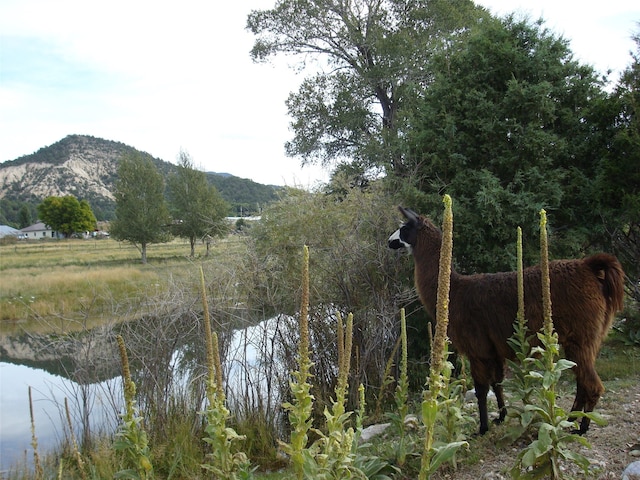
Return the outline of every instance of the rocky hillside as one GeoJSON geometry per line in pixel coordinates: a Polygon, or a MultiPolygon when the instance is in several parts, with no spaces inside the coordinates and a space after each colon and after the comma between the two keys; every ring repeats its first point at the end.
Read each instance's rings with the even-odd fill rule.
{"type": "MultiPolygon", "coordinates": [[[[118,161],[124,155],[135,151],[135,149],[122,143],[88,136],[70,135],[52,145],[43,148],[32,154],[23,156],[17,159],[0,163],[0,223],[15,224],[18,220],[18,211],[26,205],[35,216],[35,207],[46,197],[72,195],[89,202],[98,220],[108,220],[112,218],[115,204],[113,195],[114,183],[116,178],[118,161]]],[[[219,191],[232,208],[231,214],[241,209],[245,212],[255,210],[258,204],[263,205],[275,199],[277,187],[258,184],[252,181],[228,175],[209,174],[209,180],[219,191]]],[[[172,164],[151,156],[144,152],[139,152],[152,160],[163,174],[167,175],[176,167],[172,164]]]]}

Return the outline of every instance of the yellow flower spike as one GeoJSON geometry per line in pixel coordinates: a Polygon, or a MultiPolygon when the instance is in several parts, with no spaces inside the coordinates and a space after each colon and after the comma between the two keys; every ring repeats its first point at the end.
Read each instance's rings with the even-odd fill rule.
{"type": "Polygon", "coordinates": [[[540,246],[542,290],[544,325],[545,336],[546,335],[550,337],[553,331],[552,311],[550,287],[549,264],[548,254],[547,223],[546,211],[541,208],[540,215],[540,246]]]}

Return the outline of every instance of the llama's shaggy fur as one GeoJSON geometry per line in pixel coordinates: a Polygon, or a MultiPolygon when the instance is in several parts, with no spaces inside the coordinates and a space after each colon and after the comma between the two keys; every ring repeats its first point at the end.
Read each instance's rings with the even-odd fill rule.
{"type": "MultiPolygon", "coordinates": [[[[595,361],[616,312],[622,309],[624,286],[624,273],[617,259],[609,254],[598,254],[579,260],[560,260],[550,262],[551,303],[554,326],[567,358],[575,362],[574,372],[576,376],[577,390],[572,410],[588,412],[593,410],[605,389],[595,369],[595,361]]],[[[506,341],[513,335],[513,326],[517,312],[517,272],[464,275],[451,272],[448,334],[455,349],[469,359],[480,414],[480,433],[484,434],[488,429],[487,394],[490,387],[494,389],[499,409],[498,423],[504,420],[506,411],[501,383],[504,378],[505,358],[514,358],[514,353],[506,341]]],[[[399,207],[407,221],[389,239],[389,248],[407,248],[413,253],[415,267],[415,284],[420,298],[428,314],[435,320],[437,284],[442,233],[430,220],[410,210],[399,207]]],[[[540,330],[543,322],[541,272],[538,265],[524,269],[525,316],[531,333],[540,330]]],[[[586,433],[590,420],[585,416],[581,421],[579,433],[586,433]]]]}

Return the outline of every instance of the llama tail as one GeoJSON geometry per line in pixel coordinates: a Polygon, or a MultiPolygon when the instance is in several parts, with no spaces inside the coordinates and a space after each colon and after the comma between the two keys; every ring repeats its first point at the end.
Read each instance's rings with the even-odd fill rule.
{"type": "Polygon", "coordinates": [[[623,306],[625,274],[619,261],[612,255],[601,253],[589,257],[584,260],[585,262],[602,284],[602,291],[607,303],[607,312],[611,315],[622,310],[623,306]]]}

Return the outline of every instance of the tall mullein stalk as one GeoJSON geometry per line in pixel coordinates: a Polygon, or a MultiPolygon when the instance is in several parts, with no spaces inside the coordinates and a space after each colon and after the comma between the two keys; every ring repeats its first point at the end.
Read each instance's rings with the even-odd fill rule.
{"type": "Polygon", "coordinates": [[[401,337],[401,347],[400,370],[399,380],[396,391],[396,399],[397,407],[403,421],[408,412],[408,392],[409,388],[408,375],[408,357],[407,334],[405,310],[403,307],[400,311],[401,337]]]}
{"type": "Polygon", "coordinates": [[[399,429],[400,435],[398,444],[397,461],[399,466],[403,466],[406,460],[407,449],[406,446],[407,439],[405,425],[405,419],[408,413],[408,396],[409,386],[407,368],[408,357],[407,348],[407,336],[405,310],[403,307],[400,311],[400,318],[401,332],[400,336],[401,346],[400,371],[399,378],[395,393],[395,401],[398,414],[395,420],[399,429]]]}
{"type": "Polygon", "coordinates": [[[525,316],[524,291],[523,251],[522,242],[522,229],[518,226],[517,233],[517,284],[518,308],[514,325],[514,334],[507,340],[517,357],[513,360],[507,358],[507,363],[512,373],[511,377],[502,382],[509,391],[512,399],[520,403],[510,405],[509,415],[517,418],[517,422],[509,427],[506,434],[500,441],[504,444],[512,444],[524,434],[535,419],[535,413],[522,407],[521,404],[526,406],[532,403],[531,397],[535,394],[536,383],[530,374],[531,370],[535,368],[531,354],[531,343],[525,316]]]}
{"type": "Polygon", "coordinates": [[[41,464],[39,455],[38,450],[38,442],[37,437],[35,431],[35,422],[33,410],[32,392],[31,385],[28,388],[28,394],[29,406],[31,429],[32,442],[31,443],[33,449],[34,469],[34,478],[37,480],[44,479],[44,473],[43,468],[41,464]]]}
{"type": "Polygon", "coordinates": [[[343,320],[341,316],[338,312],[338,323],[340,326],[338,329],[338,336],[343,338],[338,340],[339,356],[339,373],[336,394],[336,400],[344,404],[345,399],[348,386],[348,379],[351,363],[352,340],[353,322],[353,314],[351,313],[347,316],[346,326],[342,327],[343,320]]]}
{"type": "MultiPolygon", "coordinates": [[[[547,223],[546,211],[543,208],[540,212],[540,263],[542,292],[544,348],[542,355],[545,365],[545,372],[554,372],[559,352],[558,338],[554,331],[552,311],[548,250],[547,223]]],[[[557,380],[555,381],[548,381],[542,385],[548,394],[545,397],[547,401],[545,406],[550,422],[552,424],[560,412],[556,411],[556,396],[555,391],[557,380]]],[[[559,451],[553,447],[548,450],[551,478],[561,478],[562,476],[558,465],[559,459],[559,451]]]]}
{"type": "Polygon", "coordinates": [[[522,231],[521,227],[517,227],[517,277],[518,299],[518,309],[516,317],[520,328],[524,330],[527,327],[525,317],[524,288],[524,279],[523,256],[522,231]]]}
{"type": "Polygon", "coordinates": [[[439,263],[438,288],[436,306],[436,326],[431,349],[430,375],[428,381],[428,389],[423,392],[422,413],[422,418],[425,428],[425,437],[419,479],[424,480],[430,477],[442,462],[452,459],[460,446],[468,444],[465,442],[453,442],[434,449],[434,435],[441,395],[448,394],[448,385],[450,370],[448,359],[448,342],[447,331],[449,316],[449,298],[453,241],[453,222],[452,201],[449,195],[445,195],[443,199],[444,206],[443,227],[443,235],[439,263]]]}
{"type": "MultiPolygon", "coordinates": [[[[335,391],[336,395],[330,410],[326,407],[324,412],[326,423],[327,433],[320,443],[323,447],[322,454],[316,456],[319,466],[327,471],[344,472],[352,465],[353,443],[355,432],[353,428],[347,428],[346,423],[353,412],[346,412],[346,400],[348,389],[348,380],[351,363],[353,320],[353,313],[347,316],[346,326],[338,329],[339,335],[343,336],[342,340],[338,339],[338,356],[339,360],[338,369],[338,378],[335,391]]],[[[341,316],[338,312],[338,325],[344,323],[341,316]]]]}
{"type": "Polygon", "coordinates": [[[117,335],[116,339],[118,344],[121,361],[122,370],[123,386],[125,402],[125,412],[124,416],[125,420],[129,420],[133,418],[134,414],[134,406],[136,387],[131,377],[129,362],[125,344],[122,336],[117,335]]]}
{"type": "Polygon", "coordinates": [[[125,400],[125,411],[122,417],[123,421],[118,430],[113,448],[117,451],[122,452],[124,461],[130,468],[116,472],[116,478],[125,478],[148,479],[153,478],[153,467],[149,457],[149,449],[147,435],[142,425],[142,418],[138,413],[135,407],[136,386],[132,379],[126,347],[122,336],[116,335],[121,360],[124,396],[125,400]]]}
{"type": "Polygon", "coordinates": [[[557,334],[554,330],[552,317],[546,221],[546,211],[540,210],[540,265],[542,281],[543,326],[538,335],[540,345],[533,348],[528,363],[532,365],[529,375],[538,384],[532,391],[535,401],[524,407],[525,412],[535,414],[534,426],[538,429],[537,439],[520,451],[510,472],[514,479],[560,479],[565,477],[560,462],[565,461],[571,462],[581,468],[585,474],[589,474],[589,460],[583,455],[569,449],[567,445],[576,441],[585,447],[591,447],[583,437],[567,431],[575,424],[567,420],[567,414],[556,402],[556,388],[563,371],[572,368],[575,363],[565,359],[559,359],[559,346],[557,334]]]}
{"type": "Polygon", "coordinates": [[[291,373],[293,378],[289,381],[292,398],[292,403],[287,402],[282,405],[288,412],[291,427],[290,444],[281,443],[281,449],[290,456],[293,469],[298,480],[304,478],[305,472],[305,451],[308,441],[308,433],[312,425],[311,417],[314,399],[310,392],[312,386],[307,382],[311,376],[312,363],[310,359],[309,348],[309,321],[308,317],[309,307],[309,247],[305,245],[303,249],[302,290],[299,328],[298,363],[298,370],[291,373]]]}
{"type": "Polygon", "coordinates": [[[544,335],[550,338],[553,333],[552,308],[551,301],[550,281],[548,251],[547,224],[546,212],[543,208],[540,212],[540,252],[541,258],[540,262],[542,285],[543,314],[544,316],[544,335]]]}
{"type": "Polygon", "coordinates": [[[207,361],[208,381],[207,388],[216,392],[224,398],[224,392],[223,388],[221,362],[219,354],[219,348],[217,334],[212,330],[208,305],[203,267],[200,267],[200,286],[203,311],[204,330],[207,355],[207,361]]]}
{"type": "Polygon", "coordinates": [[[204,441],[211,446],[211,451],[207,456],[207,462],[201,465],[203,469],[212,473],[215,478],[235,479],[241,477],[246,478],[249,474],[250,461],[244,452],[234,452],[234,444],[246,438],[238,434],[231,428],[227,427],[226,423],[231,415],[225,404],[226,400],[223,387],[222,370],[217,333],[212,331],[205,286],[203,267],[200,267],[200,281],[203,310],[208,375],[206,392],[208,404],[206,409],[203,413],[206,421],[204,441]]]}
{"type": "Polygon", "coordinates": [[[434,433],[438,408],[438,398],[441,391],[445,386],[443,372],[446,352],[451,268],[453,240],[453,221],[452,202],[449,196],[445,194],[444,201],[445,208],[443,220],[443,236],[439,262],[438,287],[436,305],[436,327],[431,347],[430,366],[430,373],[428,383],[429,390],[425,390],[422,405],[422,415],[425,428],[425,438],[419,478],[423,480],[430,477],[433,451],[434,433]]]}
{"type": "Polygon", "coordinates": [[[362,430],[363,426],[363,422],[366,414],[365,387],[361,382],[358,389],[359,397],[358,410],[356,416],[356,430],[359,434],[362,430]]]}

